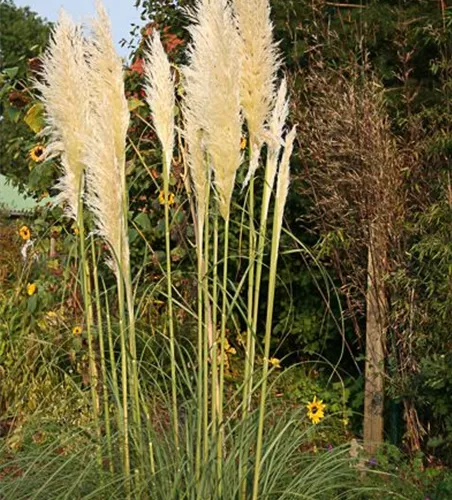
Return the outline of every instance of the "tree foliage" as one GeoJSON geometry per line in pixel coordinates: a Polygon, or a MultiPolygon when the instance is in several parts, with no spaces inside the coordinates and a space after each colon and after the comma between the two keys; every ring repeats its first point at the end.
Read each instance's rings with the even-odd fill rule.
{"type": "Polygon", "coordinates": [[[0,114],[1,118],[0,165],[0,172],[6,176],[11,182],[23,188],[31,181],[31,186],[37,188],[44,186],[51,176],[50,169],[41,181],[29,176],[30,166],[34,164],[29,160],[29,152],[35,144],[35,134],[41,125],[40,108],[34,105],[29,88],[29,77],[35,74],[39,67],[39,62],[37,58],[45,46],[50,32],[50,25],[27,7],[18,7],[10,0],[3,0],[0,4],[0,114]]]}

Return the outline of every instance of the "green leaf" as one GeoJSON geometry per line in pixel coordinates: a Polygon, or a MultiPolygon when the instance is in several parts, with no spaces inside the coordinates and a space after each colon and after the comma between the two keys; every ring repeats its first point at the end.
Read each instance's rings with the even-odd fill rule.
{"type": "Polygon", "coordinates": [[[151,222],[148,215],[147,214],[142,212],[135,217],[134,222],[142,229],[146,231],[150,231],[152,228],[151,222]]]}
{"type": "Polygon", "coordinates": [[[20,110],[11,106],[7,106],[9,107],[6,107],[5,111],[8,118],[11,122],[17,123],[20,117],[20,110]]]}
{"type": "Polygon", "coordinates": [[[32,295],[28,300],[27,309],[30,314],[33,314],[37,307],[38,299],[37,295],[32,295]]]}
{"type": "Polygon", "coordinates": [[[136,229],[131,228],[129,230],[129,243],[132,244],[137,238],[139,233],[135,230],[136,229]]]}
{"type": "Polygon", "coordinates": [[[134,97],[128,100],[128,108],[130,112],[134,111],[136,109],[145,105],[144,102],[134,97]]]}
{"type": "Polygon", "coordinates": [[[3,71],[3,73],[7,75],[10,79],[12,79],[16,77],[19,71],[19,67],[15,66],[17,67],[5,68],[3,71]]]}
{"type": "Polygon", "coordinates": [[[42,103],[35,104],[29,109],[24,118],[24,121],[30,128],[34,133],[39,133],[43,128],[45,123],[44,121],[44,117],[43,113],[44,109],[42,103]]]}

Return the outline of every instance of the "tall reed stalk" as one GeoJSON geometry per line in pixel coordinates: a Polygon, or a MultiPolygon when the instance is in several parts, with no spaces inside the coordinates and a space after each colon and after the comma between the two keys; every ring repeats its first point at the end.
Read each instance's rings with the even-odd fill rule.
{"type": "Polygon", "coordinates": [[[135,441],[143,455],[139,390],[132,284],[130,270],[128,234],[127,224],[128,202],[125,167],[125,148],[129,117],[128,105],[125,95],[122,61],[116,52],[112,39],[110,23],[103,5],[97,1],[97,17],[93,23],[93,39],[88,48],[90,100],[91,107],[90,124],[92,133],[84,138],[85,147],[84,158],[87,168],[87,203],[94,217],[97,232],[108,244],[111,256],[108,262],[116,277],[118,290],[120,341],[121,348],[123,465],[126,476],[130,477],[129,410],[129,393],[131,397],[135,441]]]}
{"type": "Polygon", "coordinates": [[[161,42],[159,34],[155,32],[148,47],[147,59],[145,67],[147,83],[146,88],[147,100],[152,111],[155,128],[163,149],[163,165],[165,228],[166,267],[168,311],[168,318],[170,337],[171,372],[172,396],[172,415],[176,447],[179,447],[179,428],[177,400],[176,362],[175,351],[175,340],[173,307],[171,260],[171,234],[169,204],[169,191],[170,173],[174,144],[174,130],[175,96],[174,83],[169,62],[161,42]]]}
{"type": "MultiPolygon", "coordinates": [[[[88,83],[89,70],[85,56],[87,44],[80,27],[75,24],[63,10],[53,31],[49,46],[42,60],[41,79],[34,82],[44,106],[47,125],[44,131],[49,137],[47,152],[48,157],[60,157],[61,174],[57,187],[59,191],[59,201],[63,206],[67,215],[76,221],[79,232],[79,249],[80,273],[85,313],[85,327],[88,339],[88,350],[90,381],[90,388],[93,416],[98,443],[101,437],[101,429],[99,417],[98,378],[93,337],[93,313],[91,295],[89,263],[87,257],[85,243],[86,238],[84,220],[84,208],[83,204],[85,163],[84,158],[84,137],[91,132],[90,115],[90,99],[88,83]]],[[[100,471],[102,468],[102,455],[98,446],[97,460],[100,471]]]]}
{"type": "Polygon", "coordinates": [[[279,167],[277,187],[275,201],[275,208],[273,222],[269,277],[266,323],[264,343],[264,359],[260,400],[258,432],[256,446],[255,465],[252,500],[258,500],[259,496],[259,480],[262,462],[262,450],[266,400],[270,350],[270,346],[272,327],[278,257],[284,210],[287,198],[289,186],[290,157],[292,153],[296,130],[295,126],[288,135],[286,139],[284,153],[279,167]]]}

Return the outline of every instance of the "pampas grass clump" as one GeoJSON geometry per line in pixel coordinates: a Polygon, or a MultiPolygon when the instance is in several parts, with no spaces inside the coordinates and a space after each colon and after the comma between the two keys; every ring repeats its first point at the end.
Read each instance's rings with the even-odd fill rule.
{"type": "MultiPolygon", "coordinates": [[[[168,201],[171,167],[175,142],[175,89],[171,66],[158,33],[152,36],[145,56],[146,98],[152,112],[153,124],[162,148],[165,222],[167,301],[171,371],[172,438],[160,439],[150,420],[145,434],[141,411],[148,415],[147,394],[141,384],[135,336],[134,303],[128,239],[128,191],[126,179],[126,140],[130,117],[125,93],[123,64],[114,47],[109,19],[101,2],[97,1],[97,17],[93,22],[91,38],[85,40],[80,29],[63,16],[55,31],[54,39],[44,65],[44,83],[40,86],[53,140],[51,151],[62,152],[63,176],[61,183],[62,195],[70,207],[69,215],[77,218],[82,192],[94,221],[94,231],[109,245],[110,257],[108,263],[116,274],[119,324],[121,390],[117,384],[114,346],[110,348],[110,374],[106,373],[102,326],[104,314],[111,335],[110,314],[101,310],[96,259],[93,253],[93,263],[103,376],[103,391],[106,432],[110,437],[108,416],[110,400],[116,402],[119,441],[108,438],[107,448],[113,473],[113,446],[120,448],[125,497],[132,498],[132,491],[155,491],[155,477],[164,476],[166,483],[175,488],[182,475],[186,484],[177,485],[198,498],[224,498],[233,491],[241,498],[260,499],[270,478],[272,446],[279,450],[279,439],[289,427],[282,429],[270,444],[264,435],[271,338],[279,246],[290,179],[290,161],[296,132],[294,128],[284,135],[289,108],[286,79],[276,82],[281,61],[274,41],[269,0],[197,0],[192,11],[187,65],[182,70],[182,131],[191,183],[196,199],[195,219],[198,268],[198,357],[195,369],[197,376],[190,378],[192,400],[181,393],[179,380],[188,369],[176,355],[176,335],[173,310],[173,287],[171,267],[171,214],[168,201]],[[245,121],[250,143],[246,178],[250,183],[250,195],[248,199],[250,246],[248,280],[248,303],[242,307],[240,285],[232,284],[228,271],[232,200],[237,173],[245,159],[241,149],[245,121]],[[226,400],[226,337],[235,309],[247,321],[246,368],[242,386],[244,403],[231,410],[226,400]],[[261,279],[266,241],[267,220],[272,199],[274,203],[274,212],[269,270],[263,368],[256,383],[255,365],[261,279]],[[254,178],[264,142],[268,144],[258,236],[254,229],[254,178]],[[164,464],[171,453],[183,461],[178,470],[156,470],[156,461],[164,464]],[[260,408],[251,409],[250,401],[254,390],[260,393],[260,408]],[[179,409],[182,402],[189,413],[183,418],[188,428],[182,429],[179,409]],[[233,427],[231,415],[243,414],[238,431],[233,427]],[[111,378],[113,382],[113,400],[105,381],[111,378]],[[209,245],[213,220],[213,253],[209,245]],[[133,412],[133,423],[129,425],[129,411],[133,412]],[[222,243],[223,262],[218,257],[222,243]],[[222,275],[217,271],[221,261],[222,275]],[[232,473],[238,482],[230,481],[232,473]],[[256,453],[250,462],[251,450],[256,453]]],[[[98,468],[102,471],[101,427],[98,426],[98,468]]],[[[87,287],[83,290],[89,309],[91,304],[87,287]]],[[[289,456],[291,461],[296,448],[290,446],[289,456]]],[[[154,384],[151,389],[157,393],[162,390],[154,384]]]]}

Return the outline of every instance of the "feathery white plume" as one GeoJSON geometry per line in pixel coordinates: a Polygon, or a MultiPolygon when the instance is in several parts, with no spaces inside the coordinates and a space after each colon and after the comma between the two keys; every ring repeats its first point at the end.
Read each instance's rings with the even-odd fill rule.
{"type": "Polygon", "coordinates": [[[47,125],[44,132],[50,136],[49,144],[46,149],[46,155],[50,157],[61,155],[61,162],[62,174],[56,187],[60,190],[59,199],[63,204],[69,217],[77,220],[79,214],[84,167],[83,156],[84,137],[89,133],[89,85],[87,80],[86,43],[80,27],[76,25],[67,14],[61,9],[58,21],[53,31],[49,46],[43,58],[43,67],[41,75],[41,81],[34,81],[35,86],[41,95],[40,99],[44,106],[47,125]]]}
{"type": "MultiPolygon", "coordinates": [[[[288,194],[290,181],[290,160],[293,150],[294,142],[296,134],[296,126],[294,126],[286,137],[284,151],[279,167],[275,203],[275,215],[278,225],[279,230],[277,236],[279,240],[285,206],[288,194]]],[[[277,243],[279,246],[279,241],[277,243]]]]}
{"type": "Polygon", "coordinates": [[[126,136],[129,123],[129,112],[124,90],[123,67],[121,58],[117,55],[112,39],[110,22],[102,3],[97,1],[97,17],[93,23],[93,39],[89,53],[91,101],[92,108],[91,121],[92,133],[85,138],[86,144],[85,160],[87,167],[87,203],[93,212],[98,232],[108,243],[114,258],[109,262],[116,273],[122,272],[124,276],[128,273],[129,255],[126,222],[126,205],[127,193],[125,169],[125,154],[126,136]]]}
{"type": "Polygon", "coordinates": [[[285,78],[281,81],[279,89],[275,98],[272,113],[268,125],[268,132],[269,138],[267,139],[268,147],[268,157],[265,178],[271,192],[273,188],[274,181],[276,174],[278,161],[283,141],[283,137],[284,129],[288,115],[289,109],[289,102],[287,96],[287,82],[285,78]]]}
{"type": "Polygon", "coordinates": [[[174,80],[171,74],[170,63],[162,45],[159,33],[155,31],[150,42],[148,43],[147,50],[145,67],[146,83],[145,87],[147,100],[152,112],[154,124],[157,134],[162,145],[166,161],[166,175],[169,175],[170,168],[174,145],[174,119],[175,97],[174,80]]]}
{"type": "Polygon", "coordinates": [[[229,5],[227,0],[198,0],[194,12],[195,24],[190,27],[192,42],[189,48],[189,66],[184,69],[186,94],[185,99],[185,109],[194,120],[193,129],[201,132],[214,173],[214,183],[218,199],[220,213],[226,221],[229,217],[231,200],[236,174],[242,159],[240,146],[242,127],[240,92],[238,77],[241,65],[239,48],[240,42],[229,5]]]}
{"type": "Polygon", "coordinates": [[[250,161],[250,170],[245,181],[245,185],[253,175],[258,165],[259,155],[265,132],[265,126],[271,112],[275,87],[276,76],[280,66],[280,58],[273,37],[273,26],[270,16],[271,12],[269,0],[233,0],[233,7],[240,36],[240,49],[242,64],[240,75],[241,85],[241,101],[249,132],[252,154],[250,161]]]}

